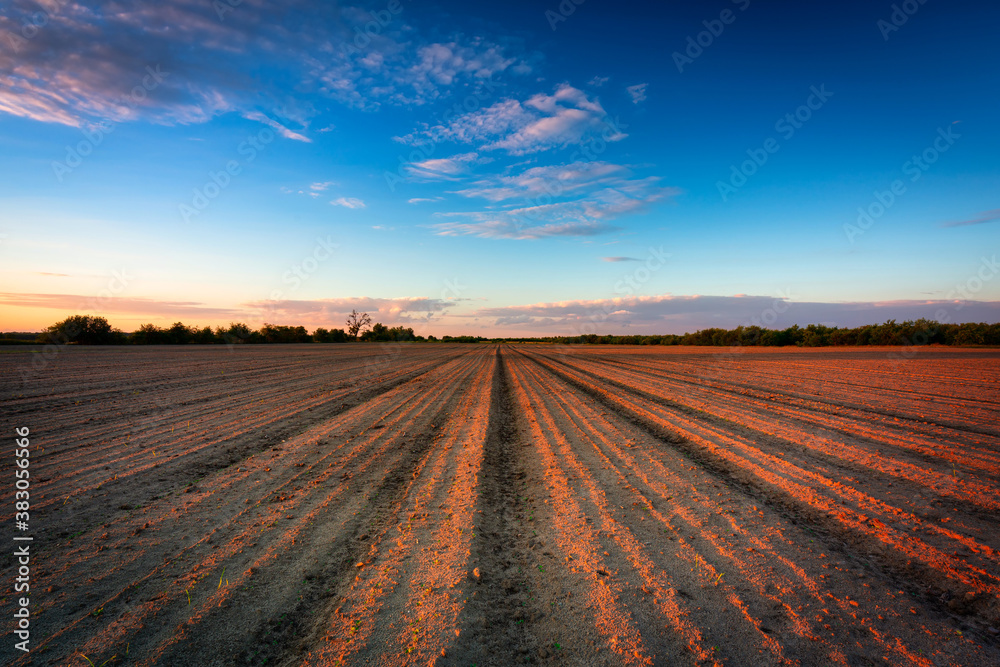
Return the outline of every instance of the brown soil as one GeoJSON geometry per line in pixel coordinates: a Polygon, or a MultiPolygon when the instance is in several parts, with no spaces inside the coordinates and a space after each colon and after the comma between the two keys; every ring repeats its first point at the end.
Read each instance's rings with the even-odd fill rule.
{"type": "MultiPolygon", "coordinates": [[[[5,630],[0,665],[398,665],[623,664],[1000,665],[1000,351],[928,349],[907,360],[893,349],[769,350],[425,344],[66,349],[24,375],[33,352],[10,348],[0,355],[0,403],[12,450],[14,426],[31,428],[32,642],[29,656],[13,649],[13,548],[0,558],[5,630]]],[[[0,487],[0,518],[13,525],[13,482],[0,487]]]]}

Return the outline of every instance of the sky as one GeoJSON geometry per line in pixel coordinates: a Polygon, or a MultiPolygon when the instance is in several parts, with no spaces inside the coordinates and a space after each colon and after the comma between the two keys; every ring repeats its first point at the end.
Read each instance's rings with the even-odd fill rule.
{"type": "Polygon", "coordinates": [[[994,33],[1000,6],[977,2],[762,2],[758,0],[676,3],[585,0],[485,3],[380,0],[364,3],[245,0],[94,2],[9,0],[0,11],[0,331],[34,331],[74,313],[100,315],[127,332],[144,323],[214,326],[235,322],[340,327],[353,307],[425,335],[543,336],[588,333],[678,333],[716,326],[857,325],[923,317],[949,322],[1000,320],[1000,113],[1000,65],[994,33]]]}

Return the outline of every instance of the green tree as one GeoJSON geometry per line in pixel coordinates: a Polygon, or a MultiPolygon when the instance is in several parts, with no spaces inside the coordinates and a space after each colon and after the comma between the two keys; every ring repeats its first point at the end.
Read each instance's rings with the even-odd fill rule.
{"type": "Polygon", "coordinates": [[[111,327],[106,318],[86,315],[73,315],[48,327],[40,337],[41,342],[60,344],[103,345],[123,344],[128,340],[120,330],[111,327]]]}
{"type": "Polygon", "coordinates": [[[199,344],[211,344],[216,342],[215,336],[211,328],[206,326],[201,329],[197,329],[196,327],[192,327],[191,331],[192,333],[192,342],[199,344]]]}
{"type": "Polygon", "coordinates": [[[166,335],[164,331],[152,323],[148,323],[140,326],[131,336],[131,342],[134,344],[149,345],[162,344],[166,342],[166,335]]]}
{"type": "Polygon", "coordinates": [[[366,342],[383,341],[387,341],[391,340],[389,328],[381,323],[375,323],[372,328],[361,335],[361,340],[366,342]]]}
{"type": "Polygon", "coordinates": [[[192,342],[192,333],[190,329],[181,322],[175,322],[166,332],[167,342],[170,344],[180,345],[192,342]]]}
{"type": "Polygon", "coordinates": [[[244,323],[231,323],[228,328],[218,327],[215,331],[215,336],[219,341],[230,345],[235,344],[241,344],[251,342],[251,337],[254,332],[244,323]]]}

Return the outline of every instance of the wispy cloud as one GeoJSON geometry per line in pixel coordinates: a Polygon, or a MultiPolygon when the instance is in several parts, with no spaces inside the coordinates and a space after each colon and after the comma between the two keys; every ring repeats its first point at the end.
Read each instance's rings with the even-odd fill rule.
{"type": "Polygon", "coordinates": [[[469,173],[470,166],[482,161],[476,153],[470,152],[446,158],[427,159],[423,161],[407,164],[404,168],[408,175],[415,180],[430,181],[454,181],[469,173]]]}
{"type": "Polygon", "coordinates": [[[434,202],[443,200],[443,197],[436,197],[432,198],[412,198],[407,200],[409,204],[416,204],[434,202]]]}
{"type": "Polygon", "coordinates": [[[648,85],[647,83],[637,84],[638,85],[628,86],[626,89],[632,100],[633,104],[638,104],[646,100],[647,98],[646,92],[648,85]]]}
{"type": "MultiPolygon", "coordinates": [[[[4,93],[0,98],[0,111],[45,122],[79,126],[99,120],[125,121],[140,118],[163,123],[201,122],[221,113],[239,109],[253,110],[255,100],[249,94],[248,57],[258,43],[268,43],[279,24],[251,25],[251,11],[221,23],[203,4],[188,0],[170,3],[89,4],[73,3],[50,3],[46,24],[29,40],[21,40],[16,51],[5,48],[0,56],[0,77],[4,82],[4,93]],[[181,55],[195,48],[207,57],[194,59],[181,55]]],[[[4,17],[0,17],[0,34],[18,34],[20,25],[28,23],[37,8],[30,3],[12,3],[4,17]]]]}
{"type": "Polygon", "coordinates": [[[658,177],[635,178],[628,167],[608,163],[592,162],[530,168],[519,174],[483,179],[456,193],[469,198],[481,198],[494,203],[518,201],[529,205],[494,210],[444,213],[440,215],[455,218],[466,218],[463,222],[447,222],[434,225],[437,233],[451,235],[465,234],[483,237],[531,240],[555,236],[592,236],[617,230],[607,221],[642,210],[654,203],[679,193],[678,189],[662,186],[658,177]]]}
{"type": "Polygon", "coordinates": [[[398,139],[406,143],[421,143],[427,141],[450,141],[477,145],[482,151],[502,150],[512,155],[522,155],[579,143],[589,136],[600,135],[606,141],[618,141],[626,137],[609,118],[600,103],[583,92],[567,84],[558,86],[553,95],[537,94],[522,102],[514,99],[503,100],[489,107],[460,116],[447,124],[424,128],[398,139]]]}
{"type": "Polygon", "coordinates": [[[306,59],[311,68],[310,77],[316,81],[322,93],[347,105],[362,109],[374,109],[384,104],[403,105],[422,105],[441,97],[444,91],[454,86],[466,85],[476,88],[500,73],[527,74],[533,69],[528,62],[507,53],[516,50],[480,37],[467,37],[458,33],[446,41],[420,42],[413,31],[401,21],[391,25],[377,35],[369,35],[371,41],[362,49],[351,48],[356,28],[363,31],[372,18],[368,12],[354,8],[344,8],[342,17],[350,35],[324,44],[316,55],[309,55],[306,59]]]}
{"type": "MultiPolygon", "coordinates": [[[[109,297],[99,299],[100,312],[90,314],[126,314],[138,317],[152,317],[173,318],[179,317],[213,319],[236,317],[245,312],[235,308],[215,307],[196,301],[173,301],[142,298],[109,297]]],[[[0,304],[22,308],[52,309],[70,314],[93,308],[92,304],[96,301],[93,295],[20,293],[0,293],[0,304]]]]}
{"type": "Polygon", "coordinates": [[[474,236],[482,238],[524,240],[534,240],[557,237],[588,237],[612,232],[619,228],[604,223],[593,221],[576,221],[542,224],[525,224],[516,217],[516,211],[508,214],[474,213],[462,214],[473,220],[470,222],[449,222],[432,225],[438,235],[449,236],[474,236]]]}
{"type": "Polygon", "coordinates": [[[621,256],[614,256],[612,257],[601,257],[602,261],[607,262],[615,263],[624,262],[638,262],[643,260],[637,258],[621,256]]]}
{"type": "Polygon", "coordinates": [[[261,112],[254,112],[247,112],[243,114],[245,118],[259,122],[269,126],[274,129],[282,136],[288,139],[299,141],[312,144],[312,140],[305,136],[288,128],[284,125],[277,121],[268,117],[261,112]]]}
{"type": "Polygon", "coordinates": [[[333,205],[352,209],[358,209],[365,208],[366,206],[365,202],[361,199],[349,197],[340,197],[329,202],[333,205]]]}
{"type": "Polygon", "coordinates": [[[362,33],[374,17],[368,10],[344,5],[295,0],[279,3],[250,0],[240,3],[207,3],[202,0],[174,0],[170,2],[93,3],[45,2],[46,22],[30,40],[17,37],[16,48],[6,43],[34,20],[39,6],[29,2],[11,2],[0,18],[0,35],[6,35],[0,54],[0,113],[74,126],[87,126],[102,120],[143,120],[166,124],[203,122],[230,111],[266,124],[288,139],[309,142],[307,127],[327,97],[360,109],[374,109],[383,104],[414,105],[437,99],[454,86],[475,87],[498,73],[523,74],[532,71],[516,39],[508,37],[503,44],[455,33],[429,41],[407,23],[405,15],[397,17],[362,48],[353,48],[357,27],[362,33]],[[268,75],[261,77],[261,63],[266,63],[268,75]]]}
{"type": "Polygon", "coordinates": [[[339,184],[331,180],[325,182],[313,182],[305,189],[296,190],[285,186],[280,187],[280,191],[287,194],[291,194],[295,193],[309,196],[315,198],[319,197],[332,186],[339,184]]]}
{"type": "Polygon", "coordinates": [[[977,225],[1000,221],[1000,209],[996,209],[984,212],[974,218],[966,220],[949,222],[944,224],[943,227],[953,227],[977,225]]]}
{"type": "Polygon", "coordinates": [[[604,162],[576,162],[570,164],[533,167],[513,175],[497,176],[482,179],[456,193],[469,198],[482,198],[492,202],[500,202],[515,199],[531,200],[546,196],[569,196],[584,190],[599,187],[607,187],[627,182],[631,173],[628,167],[604,162]]]}
{"type": "Polygon", "coordinates": [[[608,82],[610,78],[606,76],[595,76],[589,81],[587,85],[594,87],[601,87],[608,82]]]}

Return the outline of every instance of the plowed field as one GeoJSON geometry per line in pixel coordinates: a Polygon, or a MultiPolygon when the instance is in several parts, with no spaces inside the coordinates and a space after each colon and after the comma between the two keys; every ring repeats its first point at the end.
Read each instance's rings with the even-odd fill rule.
{"type": "Polygon", "coordinates": [[[3,624],[0,665],[511,665],[994,665],[1000,657],[1000,351],[927,349],[906,360],[891,349],[752,349],[357,344],[289,346],[66,348],[21,379],[32,353],[8,347],[0,357],[0,400],[6,437],[0,507],[7,542],[1,562],[3,624]],[[31,653],[14,650],[14,475],[14,427],[31,429],[31,653]]]}

